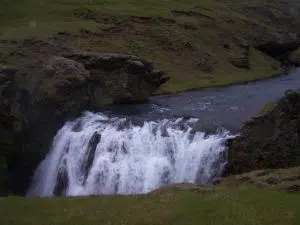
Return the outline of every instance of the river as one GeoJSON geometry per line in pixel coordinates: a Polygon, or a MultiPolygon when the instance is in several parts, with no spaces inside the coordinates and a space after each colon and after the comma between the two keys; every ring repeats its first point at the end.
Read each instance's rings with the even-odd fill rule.
{"type": "Polygon", "coordinates": [[[205,184],[222,175],[226,162],[227,150],[225,146],[226,140],[237,134],[246,120],[256,115],[265,104],[282,97],[287,90],[298,90],[300,86],[300,69],[296,69],[287,75],[283,75],[276,78],[247,84],[221,88],[214,88],[180,94],[159,96],[152,97],[148,104],[130,105],[115,105],[106,107],[100,112],[85,112],[82,117],[66,123],[56,135],[49,153],[37,169],[31,186],[28,192],[29,196],[77,195],[136,194],[147,193],[166,184],[186,182],[190,183],[205,184]]]}

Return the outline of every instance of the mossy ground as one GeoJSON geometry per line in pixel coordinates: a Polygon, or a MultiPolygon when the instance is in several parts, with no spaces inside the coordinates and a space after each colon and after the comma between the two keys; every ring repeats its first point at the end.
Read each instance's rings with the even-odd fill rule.
{"type": "Polygon", "coordinates": [[[300,65],[300,48],[299,48],[291,54],[291,58],[293,62],[294,61],[296,64],[300,65]]]}
{"type": "Polygon", "coordinates": [[[39,224],[48,225],[52,224],[71,225],[101,224],[110,225],[123,225],[127,224],[134,225],[204,225],[208,224],[237,225],[251,225],[255,224],[264,225],[280,225],[284,224],[295,225],[300,223],[300,209],[299,204],[300,198],[300,194],[292,194],[256,188],[248,186],[243,186],[235,189],[229,188],[207,189],[179,190],[175,189],[160,191],[144,196],[110,196],[77,198],[27,199],[16,197],[0,198],[0,223],[7,225],[24,224],[39,224]]]}
{"type": "Polygon", "coordinates": [[[60,41],[79,49],[103,52],[118,52],[135,54],[148,60],[153,61],[156,68],[164,70],[172,78],[156,93],[177,92],[205,87],[225,85],[266,78],[281,72],[280,63],[255,49],[256,40],[262,40],[275,34],[288,32],[291,25],[295,25],[296,16],[292,17],[291,21],[286,18],[284,11],[294,7],[292,2],[282,1],[274,3],[267,1],[249,0],[242,3],[236,3],[228,1],[208,0],[203,1],[191,0],[166,0],[158,2],[154,0],[61,0],[40,0],[16,1],[2,0],[0,10],[0,56],[0,62],[7,63],[21,60],[11,53],[16,48],[22,46],[21,40],[32,38],[60,41]],[[236,48],[245,41],[250,43],[250,69],[238,68],[232,65],[228,59],[232,54],[239,54],[236,48]],[[289,26],[275,22],[279,19],[286,19],[289,26]],[[258,13],[255,7],[270,13],[258,13]],[[233,46],[230,51],[227,46],[233,46]]]}

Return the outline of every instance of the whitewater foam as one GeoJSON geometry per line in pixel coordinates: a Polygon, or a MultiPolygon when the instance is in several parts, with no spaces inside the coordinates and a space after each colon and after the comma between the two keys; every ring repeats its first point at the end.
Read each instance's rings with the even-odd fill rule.
{"type": "Polygon", "coordinates": [[[88,112],[74,122],[67,122],[55,136],[50,152],[37,168],[32,184],[28,192],[28,196],[42,196],[65,195],[73,196],[82,195],[125,194],[137,194],[146,193],[167,184],[174,183],[193,183],[204,184],[221,175],[226,163],[225,143],[230,134],[226,131],[219,131],[212,135],[207,135],[203,132],[196,131],[191,125],[197,122],[197,118],[186,120],[182,118],[175,120],[164,120],[145,122],[141,125],[134,125],[130,120],[125,118],[109,117],[102,114],[96,114],[88,112]]]}

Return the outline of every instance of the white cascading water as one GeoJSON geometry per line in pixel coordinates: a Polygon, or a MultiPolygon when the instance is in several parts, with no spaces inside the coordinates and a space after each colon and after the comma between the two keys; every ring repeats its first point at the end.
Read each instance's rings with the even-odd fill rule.
{"type": "Polygon", "coordinates": [[[197,132],[190,126],[196,120],[189,120],[182,123],[182,119],[174,120],[165,120],[145,122],[142,126],[132,125],[126,118],[111,118],[102,114],[86,113],[82,117],[73,122],[67,122],[54,138],[51,151],[37,169],[31,186],[28,192],[28,196],[42,196],[65,195],[75,196],[80,195],[123,194],[137,194],[146,193],[167,184],[189,182],[203,184],[208,182],[221,174],[226,162],[225,142],[229,135],[225,130],[213,135],[207,135],[201,132],[197,132]]]}

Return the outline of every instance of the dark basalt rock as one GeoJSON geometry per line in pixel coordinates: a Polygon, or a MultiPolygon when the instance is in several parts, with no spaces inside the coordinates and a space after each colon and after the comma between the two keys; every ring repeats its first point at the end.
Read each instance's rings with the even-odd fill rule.
{"type": "Polygon", "coordinates": [[[265,114],[254,118],[250,121],[246,122],[241,132],[241,135],[228,143],[229,152],[228,155],[228,161],[229,161],[227,173],[230,174],[235,174],[247,172],[254,170],[265,169],[272,169],[292,167],[300,165],[300,94],[296,92],[286,92],[286,96],[279,100],[275,107],[265,114]]]}

